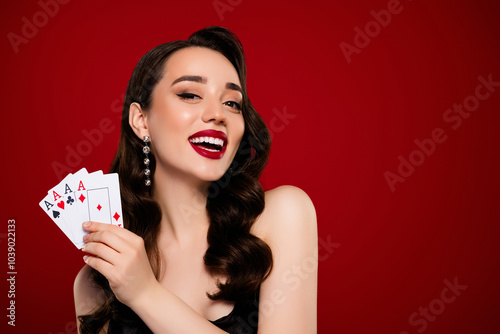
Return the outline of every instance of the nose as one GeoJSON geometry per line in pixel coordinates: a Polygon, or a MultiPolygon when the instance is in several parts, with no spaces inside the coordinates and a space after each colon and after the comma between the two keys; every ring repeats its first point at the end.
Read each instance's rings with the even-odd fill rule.
{"type": "Polygon", "coordinates": [[[219,125],[225,125],[226,117],[224,108],[221,102],[217,99],[213,99],[213,100],[206,104],[203,112],[202,119],[205,123],[212,122],[219,125]]]}

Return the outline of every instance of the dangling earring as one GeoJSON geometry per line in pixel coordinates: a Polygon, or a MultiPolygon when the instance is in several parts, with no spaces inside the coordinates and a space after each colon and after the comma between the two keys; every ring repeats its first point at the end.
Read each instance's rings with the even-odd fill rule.
{"type": "Polygon", "coordinates": [[[149,168],[150,162],[150,160],[148,156],[150,152],[150,148],[147,144],[151,141],[149,136],[144,136],[143,140],[144,142],[143,153],[145,154],[144,165],[145,165],[144,174],[146,178],[145,181],[145,185],[147,186],[151,186],[151,181],[150,176],[151,172],[149,168]]]}

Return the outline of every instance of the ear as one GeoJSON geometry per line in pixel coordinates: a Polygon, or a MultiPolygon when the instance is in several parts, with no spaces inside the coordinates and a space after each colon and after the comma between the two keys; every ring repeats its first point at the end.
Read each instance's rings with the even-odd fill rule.
{"type": "Polygon", "coordinates": [[[147,115],[145,112],[137,102],[132,102],[129,108],[129,124],[133,130],[136,135],[142,140],[146,136],[150,136],[147,124],[147,115]]]}

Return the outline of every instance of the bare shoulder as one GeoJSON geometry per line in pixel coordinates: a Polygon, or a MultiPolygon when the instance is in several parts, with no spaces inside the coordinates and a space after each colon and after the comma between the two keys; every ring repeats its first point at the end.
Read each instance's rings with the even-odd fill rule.
{"type": "Polygon", "coordinates": [[[75,310],[77,316],[90,314],[91,313],[104,302],[104,293],[102,289],[95,284],[90,276],[91,270],[92,268],[86,265],[79,271],[76,277],[74,283],[74,290],[75,310]]]}
{"type": "Polygon", "coordinates": [[[265,240],[271,242],[277,238],[286,236],[290,237],[293,234],[302,235],[304,237],[310,236],[312,238],[316,238],[317,229],[316,214],[314,206],[309,196],[301,189],[297,187],[288,185],[275,188],[265,192],[265,209],[254,225],[254,233],[265,240]]]}
{"type": "Polygon", "coordinates": [[[260,290],[260,301],[266,305],[273,305],[273,312],[259,312],[259,332],[266,333],[316,333],[317,303],[317,224],[315,208],[309,196],[299,188],[290,186],[281,186],[265,193],[265,209],[255,224],[254,234],[264,240],[271,249],[273,257],[273,267],[269,276],[262,284],[260,290]],[[276,299],[277,293],[283,298],[276,299]]]}
{"type": "Polygon", "coordinates": [[[295,208],[296,211],[303,211],[305,210],[314,211],[314,207],[312,202],[309,196],[301,189],[297,187],[289,185],[283,185],[285,186],[280,186],[271,190],[266,191],[265,195],[266,207],[271,207],[271,210],[277,206],[282,209],[288,209],[295,208]]]}

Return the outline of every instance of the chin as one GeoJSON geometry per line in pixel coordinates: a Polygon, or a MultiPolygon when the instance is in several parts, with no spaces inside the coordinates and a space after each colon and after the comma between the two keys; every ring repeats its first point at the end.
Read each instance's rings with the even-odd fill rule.
{"type": "Polygon", "coordinates": [[[198,175],[202,181],[211,182],[219,180],[223,175],[224,175],[225,171],[212,171],[214,172],[205,171],[205,173],[199,173],[202,175],[198,175]]]}

